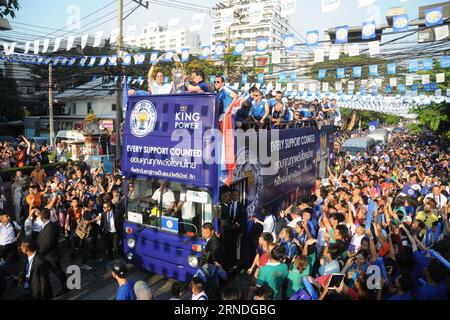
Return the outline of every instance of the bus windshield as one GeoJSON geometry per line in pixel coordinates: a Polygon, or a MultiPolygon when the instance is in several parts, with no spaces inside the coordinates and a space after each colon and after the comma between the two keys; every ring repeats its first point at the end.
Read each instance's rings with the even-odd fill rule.
{"type": "Polygon", "coordinates": [[[201,225],[206,222],[211,222],[213,217],[213,208],[210,193],[190,186],[177,183],[170,183],[164,180],[132,178],[127,180],[127,220],[131,222],[173,233],[178,233],[190,236],[201,236],[201,225]]]}

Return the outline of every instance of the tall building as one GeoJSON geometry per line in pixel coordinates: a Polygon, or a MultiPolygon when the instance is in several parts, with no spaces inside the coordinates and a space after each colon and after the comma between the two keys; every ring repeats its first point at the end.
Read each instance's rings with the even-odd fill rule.
{"type": "MultiPolygon", "coordinates": [[[[288,18],[279,16],[281,10],[279,1],[273,0],[262,0],[260,1],[264,6],[263,16],[260,22],[256,24],[250,24],[249,14],[250,10],[250,5],[256,2],[251,0],[230,0],[221,2],[230,7],[234,7],[235,18],[232,25],[230,26],[228,38],[230,46],[234,46],[235,40],[245,40],[245,53],[250,55],[256,51],[257,39],[263,37],[268,37],[269,50],[282,47],[284,34],[288,33],[288,18]]],[[[222,9],[217,9],[213,24],[212,39],[212,44],[227,43],[227,30],[220,29],[221,13],[222,9]]]]}
{"type": "Polygon", "coordinates": [[[148,25],[144,26],[142,35],[136,37],[128,42],[127,44],[134,45],[139,47],[150,48],[160,50],[171,50],[175,49],[179,50],[183,48],[197,49],[200,44],[200,35],[196,32],[192,32],[185,28],[181,28],[173,30],[163,26],[156,26],[148,25]]]}

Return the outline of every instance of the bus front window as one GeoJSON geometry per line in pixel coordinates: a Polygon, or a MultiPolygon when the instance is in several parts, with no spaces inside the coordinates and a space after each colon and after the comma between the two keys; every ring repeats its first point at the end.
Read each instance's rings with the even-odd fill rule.
{"type": "Polygon", "coordinates": [[[211,197],[209,193],[195,188],[177,183],[171,183],[161,180],[129,179],[127,184],[128,188],[127,199],[127,220],[136,223],[170,232],[186,234],[192,236],[200,236],[201,232],[200,226],[205,222],[211,222],[213,217],[211,197]]]}

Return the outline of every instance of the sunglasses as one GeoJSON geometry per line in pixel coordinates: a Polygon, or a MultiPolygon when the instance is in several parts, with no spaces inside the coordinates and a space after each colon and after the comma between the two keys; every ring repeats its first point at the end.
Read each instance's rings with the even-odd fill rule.
{"type": "Polygon", "coordinates": [[[218,83],[219,84],[223,82],[220,81],[216,81],[213,83],[218,83]]]}

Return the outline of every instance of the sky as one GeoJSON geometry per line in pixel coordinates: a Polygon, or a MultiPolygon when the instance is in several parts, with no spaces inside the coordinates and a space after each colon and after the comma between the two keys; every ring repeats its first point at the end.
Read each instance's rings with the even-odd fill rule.
{"type": "MultiPolygon", "coordinates": [[[[43,29],[11,23],[15,31],[6,33],[10,35],[36,38],[56,38],[49,28],[63,29],[58,35],[67,36],[76,32],[84,34],[87,29],[92,28],[88,33],[93,34],[97,31],[104,31],[107,36],[117,25],[117,19],[113,19],[117,12],[117,1],[105,0],[60,0],[56,1],[44,0],[19,0],[21,8],[17,13],[15,21],[41,27],[43,29]],[[73,24],[77,17],[81,18],[78,24],[73,24]],[[112,20],[98,26],[98,24],[112,18],[112,20]],[[109,4],[107,8],[99,9],[109,4]],[[31,30],[25,30],[19,28],[27,28],[31,30]],[[91,14],[98,9],[97,13],[91,14]]],[[[297,0],[297,11],[290,18],[289,22],[296,31],[305,36],[307,31],[319,29],[321,36],[326,29],[342,25],[361,26],[364,21],[376,19],[380,23],[386,23],[385,15],[389,7],[405,6],[410,20],[417,19],[419,6],[445,2],[433,0],[408,0],[404,3],[400,0],[376,0],[374,4],[366,7],[359,7],[358,0],[340,0],[341,6],[337,9],[328,13],[321,13],[321,0],[297,0]]],[[[157,22],[161,25],[167,25],[169,19],[179,17],[181,27],[190,27],[192,16],[196,13],[181,9],[157,4],[158,0],[150,2],[149,9],[139,8],[124,21],[124,31],[129,26],[138,25],[138,34],[140,34],[143,26],[149,22],[157,22]]],[[[200,34],[202,43],[207,45],[211,39],[212,19],[207,16],[200,34]]],[[[195,4],[197,9],[201,6],[213,6],[218,0],[178,0],[180,1],[195,4]]],[[[138,5],[130,4],[132,0],[124,0],[126,10],[138,5]]],[[[164,0],[164,2],[174,3],[177,1],[164,0]]]]}

